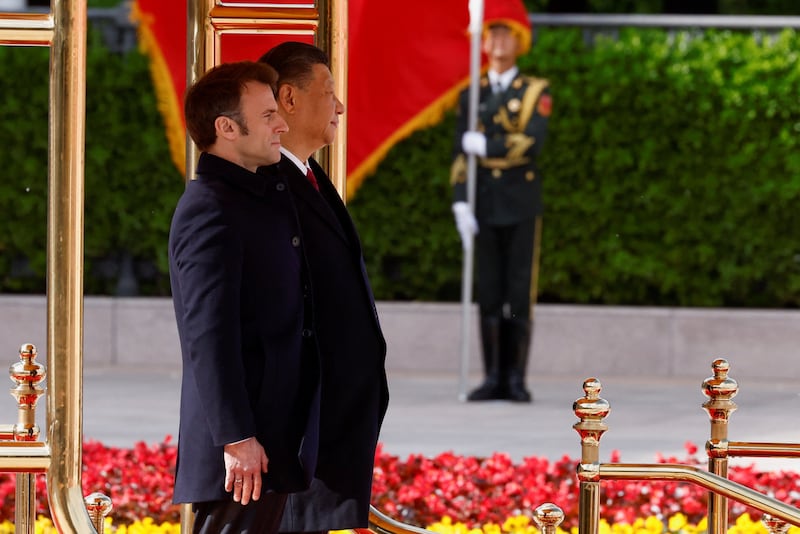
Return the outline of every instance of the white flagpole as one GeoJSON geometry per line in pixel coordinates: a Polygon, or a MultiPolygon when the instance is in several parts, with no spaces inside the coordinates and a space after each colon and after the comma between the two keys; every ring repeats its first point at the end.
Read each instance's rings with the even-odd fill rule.
{"type": "MultiPolygon", "coordinates": [[[[474,132],[477,128],[477,118],[479,101],[480,61],[480,55],[484,8],[483,0],[469,0],[470,23],[469,28],[471,38],[470,43],[470,83],[468,97],[468,130],[474,132]]],[[[464,249],[462,281],[462,312],[461,335],[461,367],[459,391],[459,400],[466,401],[466,386],[468,378],[470,347],[471,304],[472,298],[473,270],[473,243],[471,242],[464,249]]],[[[474,215],[475,207],[476,181],[476,156],[468,153],[467,166],[467,200],[470,210],[474,215]]],[[[474,240],[474,236],[469,236],[470,241],[474,240]]]]}

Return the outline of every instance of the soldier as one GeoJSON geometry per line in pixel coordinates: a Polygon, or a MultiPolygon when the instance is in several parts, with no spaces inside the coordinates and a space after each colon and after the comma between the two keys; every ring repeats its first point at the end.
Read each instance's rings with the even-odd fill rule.
{"type": "Polygon", "coordinates": [[[467,131],[468,93],[463,91],[460,98],[451,179],[454,189],[453,210],[458,230],[465,248],[476,233],[477,294],[480,313],[480,327],[485,377],[483,383],[469,394],[468,401],[499,400],[531,403],[532,397],[525,384],[526,369],[533,328],[532,306],[535,301],[541,211],[541,177],[538,172],[537,158],[546,134],[552,103],[547,80],[522,74],[516,63],[519,56],[528,52],[531,42],[531,27],[526,10],[520,0],[489,0],[486,5],[482,48],[488,59],[488,73],[481,79],[477,131],[467,131]],[[475,215],[468,207],[466,187],[467,153],[477,156],[475,215]]]}

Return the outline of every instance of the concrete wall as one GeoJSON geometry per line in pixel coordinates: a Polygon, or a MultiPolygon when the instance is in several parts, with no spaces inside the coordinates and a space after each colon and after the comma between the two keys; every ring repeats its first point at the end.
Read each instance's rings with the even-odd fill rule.
{"type": "MultiPolygon", "coordinates": [[[[538,304],[536,308],[535,332],[528,374],[586,377],[591,376],[649,376],[704,377],[711,374],[710,365],[714,358],[725,357],[731,364],[731,375],[753,378],[800,378],[800,311],[574,306],[538,304]]],[[[86,297],[84,304],[84,366],[149,366],[155,368],[175,369],[181,365],[172,305],[170,299],[86,297]]],[[[392,372],[458,373],[460,369],[461,307],[456,303],[414,303],[380,302],[378,308],[388,345],[387,368],[392,372]]],[[[0,346],[9,364],[16,360],[18,345],[29,342],[36,344],[43,356],[46,352],[46,299],[41,296],[0,296],[0,346]]],[[[472,309],[469,371],[476,374],[480,370],[477,326],[472,309]]]]}

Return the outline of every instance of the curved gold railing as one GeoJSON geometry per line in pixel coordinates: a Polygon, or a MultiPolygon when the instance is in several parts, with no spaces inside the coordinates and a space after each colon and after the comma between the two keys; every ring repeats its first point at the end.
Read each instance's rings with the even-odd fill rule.
{"type": "Polygon", "coordinates": [[[431,531],[398,521],[386,515],[373,506],[370,506],[369,521],[369,529],[378,534],[433,534],[431,531]]]}
{"type": "Polygon", "coordinates": [[[604,420],[610,412],[610,404],[599,396],[602,386],[597,378],[587,378],[583,384],[584,396],[573,403],[573,410],[580,420],[572,426],[579,433],[581,440],[581,458],[577,468],[579,483],[579,534],[597,534],[599,529],[600,485],[601,480],[662,480],[683,481],[709,490],[708,518],[709,534],[724,534],[727,530],[727,500],[732,499],[765,513],[764,524],[774,534],[784,533],[790,524],[800,527],[800,509],[763,494],[727,478],[727,456],[776,457],[800,457],[800,444],[728,442],[728,422],[730,414],[738,408],[732,399],[738,393],[738,384],[727,376],[729,365],[725,359],[717,359],[711,364],[715,375],[703,381],[703,393],[710,399],[702,405],[711,419],[711,437],[706,446],[709,458],[708,471],[680,464],[624,464],[614,463],[600,464],[599,459],[599,442],[608,428],[604,420]]]}

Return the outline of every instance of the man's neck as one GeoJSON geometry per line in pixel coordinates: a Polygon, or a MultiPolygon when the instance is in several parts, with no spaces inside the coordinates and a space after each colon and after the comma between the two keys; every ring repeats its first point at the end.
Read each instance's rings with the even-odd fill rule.
{"type": "Polygon", "coordinates": [[[287,150],[292,153],[295,157],[304,162],[307,162],[308,158],[314,153],[314,150],[306,145],[302,140],[291,135],[291,128],[290,131],[281,136],[281,145],[287,150]]]}
{"type": "Polygon", "coordinates": [[[500,75],[513,68],[517,63],[513,60],[501,60],[497,59],[490,62],[489,69],[495,72],[500,75]]]}

